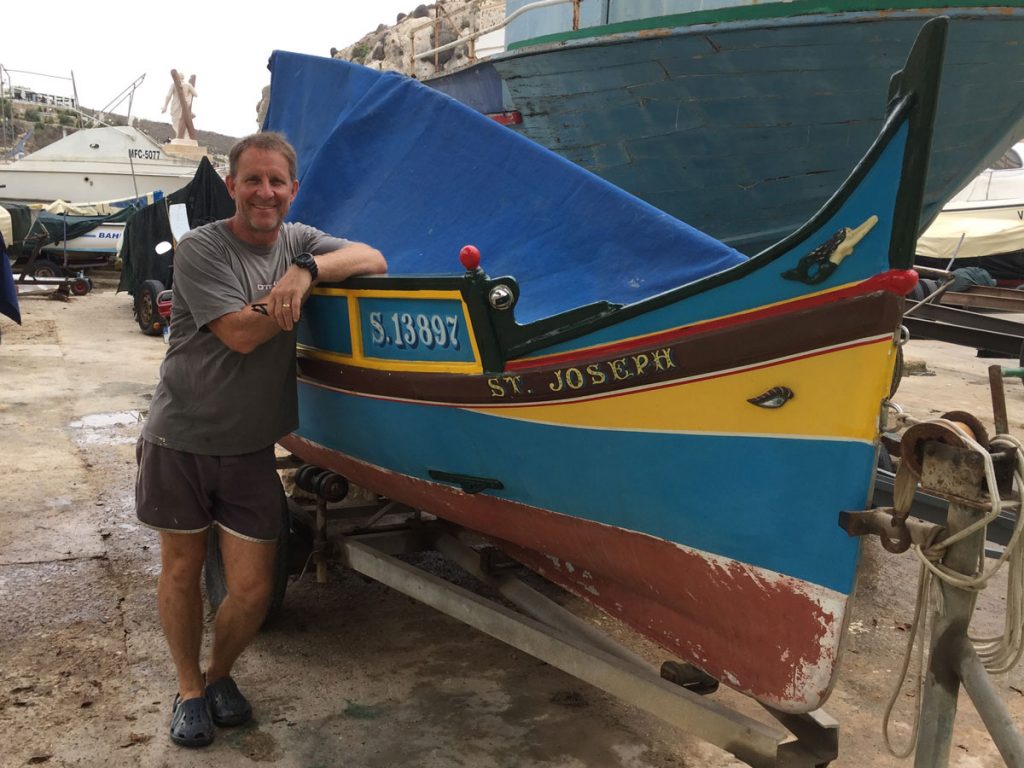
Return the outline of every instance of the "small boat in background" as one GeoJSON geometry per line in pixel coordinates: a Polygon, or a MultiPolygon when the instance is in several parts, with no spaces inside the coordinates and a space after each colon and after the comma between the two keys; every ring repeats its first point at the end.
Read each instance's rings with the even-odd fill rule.
{"type": "MultiPolygon", "coordinates": [[[[530,0],[506,0],[505,52],[458,71],[425,80],[428,84],[505,123],[531,139],[750,256],[766,248],[808,219],[852,170],[881,127],[889,75],[900,64],[924,19],[942,14],[950,18],[948,49],[920,229],[924,229],[951,197],[1024,133],[1024,2],[836,2],[733,0],[647,0],[607,0],[534,3],[530,0]]],[[[429,62],[430,51],[417,55],[429,62]]]]}
{"type": "Polygon", "coordinates": [[[132,127],[106,127],[79,130],[10,164],[0,164],[0,199],[22,202],[49,204],[56,200],[75,202],[134,198],[159,191],[166,195],[186,185],[196,173],[198,161],[172,155],[147,135],[132,127]]]}
{"type": "Polygon", "coordinates": [[[1024,282],[1024,143],[1017,143],[962,190],[957,193],[918,240],[916,263],[920,265],[948,270],[976,265],[988,272],[1000,285],[1015,287],[1024,282]]]}
{"type": "Polygon", "coordinates": [[[4,235],[12,262],[23,274],[40,278],[56,278],[88,268],[113,265],[120,252],[126,222],[135,211],[162,199],[162,193],[158,191],[135,197],[73,205],[59,199],[45,206],[11,202],[0,199],[0,230],[4,235]]]}
{"type": "Polygon", "coordinates": [[[862,160],[813,217],[752,259],[413,79],[334,60],[276,51],[266,129],[282,131],[298,149],[300,187],[291,218],[381,248],[390,274],[316,286],[298,330],[299,430],[280,442],[304,462],[332,470],[383,496],[482,534],[514,558],[582,597],[718,680],[784,713],[819,708],[835,681],[848,605],[857,577],[860,543],[838,527],[840,511],[865,509],[871,497],[883,414],[898,357],[904,296],[918,281],[912,266],[948,24],[940,18],[925,24],[904,68],[894,76],[882,128],[862,160]]]}
{"type": "MultiPolygon", "coordinates": [[[[126,222],[136,209],[126,208],[113,214],[101,215],[79,215],[42,211],[34,214],[26,232],[15,236],[8,248],[12,266],[24,276],[50,279],[78,273],[87,268],[112,266],[120,251],[126,222]]],[[[0,204],[0,208],[6,211],[5,204],[0,204]]]]}

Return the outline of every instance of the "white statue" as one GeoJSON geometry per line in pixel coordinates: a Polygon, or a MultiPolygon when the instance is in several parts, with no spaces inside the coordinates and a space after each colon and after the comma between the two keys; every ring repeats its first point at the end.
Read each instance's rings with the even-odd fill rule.
{"type": "Polygon", "coordinates": [[[172,126],[175,130],[177,139],[183,139],[187,136],[194,141],[197,137],[192,121],[194,116],[191,109],[193,99],[198,95],[195,89],[196,76],[193,75],[187,79],[176,70],[171,70],[172,84],[167,93],[161,112],[166,113],[169,105],[171,110],[172,126]]]}

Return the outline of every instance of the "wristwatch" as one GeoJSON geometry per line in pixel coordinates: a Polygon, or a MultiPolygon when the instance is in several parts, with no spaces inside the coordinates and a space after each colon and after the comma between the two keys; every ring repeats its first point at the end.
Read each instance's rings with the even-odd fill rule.
{"type": "Polygon", "coordinates": [[[293,258],[292,263],[297,266],[310,272],[313,281],[315,282],[318,276],[318,266],[312,254],[308,252],[302,252],[293,258]]]}

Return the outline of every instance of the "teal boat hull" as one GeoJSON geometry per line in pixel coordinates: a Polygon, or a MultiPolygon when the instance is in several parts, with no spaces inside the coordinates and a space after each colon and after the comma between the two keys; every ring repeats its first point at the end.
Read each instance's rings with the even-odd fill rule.
{"type": "MultiPolygon", "coordinates": [[[[1024,8],[1011,5],[989,8],[851,12],[658,28],[656,22],[585,29],[558,43],[546,37],[480,65],[501,79],[502,108],[518,110],[523,121],[513,129],[665,211],[749,255],[760,252],[810,218],[846,177],[880,131],[887,85],[926,19],[940,12],[952,19],[920,227],[921,231],[953,195],[1024,133],[1024,8]]],[[[479,84],[467,73],[427,82],[485,112],[497,105],[479,100],[479,84]],[[474,82],[472,98],[465,84],[474,82]]],[[[688,15],[664,17],[678,23],[688,15]]]]}

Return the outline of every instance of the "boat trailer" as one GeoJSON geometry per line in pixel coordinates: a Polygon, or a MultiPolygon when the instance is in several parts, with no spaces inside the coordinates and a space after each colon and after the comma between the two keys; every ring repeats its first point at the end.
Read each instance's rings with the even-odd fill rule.
{"type": "MultiPolygon", "coordinates": [[[[297,492],[286,500],[291,526],[290,543],[279,542],[278,559],[289,563],[288,572],[314,572],[318,583],[328,582],[330,565],[345,566],[431,607],[731,753],[750,766],[805,768],[826,765],[838,756],[838,723],[822,710],[796,715],[764,707],[779,723],[771,726],[705,697],[718,689],[718,682],[690,664],[668,660],[658,668],[518,578],[522,566],[472,532],[393,501],[366,496],[336,473],[282,458],[278,468],[294,470],[294,484],[316,500],[297,492]],[[518,611],[457,585],[402,560],[398,556],[438,552],[515,606],[518,611]]],[[[207,594],[224,595],[216,537],[211,537],[206,567],[207,594]]],[[[278,578],[279,591],[272,600],[271,612],[281,606],[286,579],[278,578]]]]}
{"type": "MultiPolygon", "coordinates": [[[[312,566],[317,582],[327,583],[331,564],[350,568],[604,691],[759,768],[807,768],[825,766],[838,757],[839,723],[822,709],[802,714],[784,713],[761,704],[775,722],[753,719],[706,696],[718,689],[718,682],[691,664],[667,660],[660,669],[525,583],[515,573],[522,567],[479,535],[404,505],[353,488],[342,476],[290,458],[278,460],[279,469],[290,470],[297,491],[281,501],[289,523],[278,545],[278,578],[270,612],[280,609],[289,574],[304,575],[312,566]],[[513,610],[398,558],[429,551],[441,553],[518,609],[513,610]]],[[[948,766],[959,688],[967,691],[1007,766],[1024,768],[1024,740],[992,684],[983,661],[968,634],[984,560],[987,525],[1002,520],[1005,559],[1017,550],[1021,481],[1024,477],[1024,448],[1003,433],[991,441],[976,432],[980,423],[965,414],[949,414],[950,418],[917,423],[904,432],[900,465],[893,488],[894,507],[840,513],[839,524],[852,536],[878,535],[886,550],[899,553],[913,549],[946,575],[937,581],[942,597],[931,618],[927,674],[921,676],[920,728],[906,755],[916,749],[916,768],[948,766]],[[946,502],[944,521],[922,520],[908,514],[922,494],[946,502]]],[[[216,537],[211,537],[206,567],[207,591],[215,607],[225,592],[216,537]]],[[[1005,407],[996,406],[997,430],[1005,426],[1005,407]]]]}
{"type": "Polygon", "coordinates": [[[29,276],[23,273],[16,277],[15,284],[19,296],[37,293],[45,293],[66,299],[69,295],[80,296],[86,295],[93,289],[93,283],[91,279],[80,272],[73,276],[59,277],[47,277],[29,276]]]}

